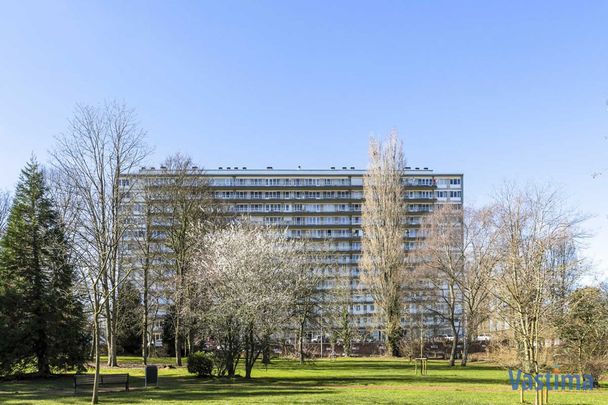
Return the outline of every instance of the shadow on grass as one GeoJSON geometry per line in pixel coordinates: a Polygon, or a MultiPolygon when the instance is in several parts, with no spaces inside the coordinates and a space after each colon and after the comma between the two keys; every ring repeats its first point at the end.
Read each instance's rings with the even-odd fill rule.
{"type": "MultiPolygon", "coordinates": [[[[296,385],[269,383],[260,379],[247,380],[241,379],[236,379],[228,381],[219,379],[201,380],[190,377],[168,376],[161,379],[161,387],[147,389],[143,387],[143,378],[133,378],[131,391],[111,389],[100,389],[100,397],[104,402],[127,403],[151,402],[158,403],[165,401],[197,401],[214,400],[235,401],[240,398],[261,396],[268,397],[287,397],[291,395],[302,395],[311,396],[332,393],[331,389],[316,389],[311,385],[296,385]]],[[[9,400],[21,403],[35,403],[45,400],[56,401],[62,403],[77,403],[89,401],[91,390],[80,389],[74,394],[70,376],[59,378],[55,378],[52,384],[47,381],[33,380],[14,382],[5,386],[0,386],[0,403],[9,400]]]]}
{"type": "MultiPolygon", "coordinates": [[[[140,375],[130,377],[131,392],[121,392],[102,390],[100,395],[104,402],[127,403],[175,401],[195,401],[214,400],[234,402],[246,397],[260,397],[275,398],[282,397],[289,403],[289,396],[302,396],[313,397],[318,394],[331,394],[343,389],[344,386],[385,386],[405,387],[444,385],[504,385],[509,381],[506,373],[499,379],[501,369],[493,365],[484,364],[450,367],[444,362],[429,362],[429,376],[415,376],[412,363],[404,360],[364,359],[342,359],[335,361],[322,360],[301,365],[296,362],[287,360],[274,360],[268,371],[271,376],[265,376],[265,368],[256,368],[253,380],[239,379],[209,379],[203,380],[187,375],[160,375],[160,388],[144,389],[144,378],[140,375]]],[[[61,403],[84,403],[90,399],[90,390],[80,390],[74,395],[71,375],[48,379],[22,380],[6,382],[0,382],[0,402],[7,400],[20,403],[34,403],[44,400],[49,400],[61,403]]]]}

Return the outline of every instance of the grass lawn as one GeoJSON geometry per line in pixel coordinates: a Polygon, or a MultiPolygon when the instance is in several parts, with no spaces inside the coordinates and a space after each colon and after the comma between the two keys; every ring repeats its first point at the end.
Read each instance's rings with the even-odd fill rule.
{"type": "MultiPolygon", "coordinates": [[[[378,358],[356,359],[319,360],[302,365],[290,360],[274,360],[267,370],[262,367],[255,368],[251,382],[241,379],[229,381],[218,379],[201,380],[189,375],[185,368],[159,370],[159,388],[144,389],[143,370],[138,359],[125,357],[118,359],[122,364],[121,368],[103,369],[103,373],[121,373],[128,372],[131,376],[131,392],[103,391],[100,395],[100,402],[111,404],[191,404],[201,402],[215,404],[256,403],[318,403],[339,404],[367,403],[432,404],[519,404],[519,393],[511,390],[507,371],[486,363],[473,363],[469,366],[450,368],[445,365],[445,361],[429,362],[429,376],[415,376],[413,365],[405,360],[389,360],[378,358]]],[[[0,382],[0,403],[13,404],[80,404],[90,402],[90,390],[84,389],[74,396],[70,375],[52,379],[0,382]]],[[[550,392],[550,404],[608,404],[608,387],[587,392],[550,392]]],[[[171,359],[156,359],[155,364],[171,363],[171,359]]],[[[532,401],[532,393],[526,392],[526,400],[532,401]]]]}

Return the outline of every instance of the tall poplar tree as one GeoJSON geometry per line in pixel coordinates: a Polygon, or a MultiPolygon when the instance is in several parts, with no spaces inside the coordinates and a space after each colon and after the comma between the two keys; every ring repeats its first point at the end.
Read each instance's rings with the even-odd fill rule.
{"type": "Polygon", "coordinates": [[[22,171],[9,217],[6,232],[0,244],[0,337],[0,374],[9,374],[22,371],[32,367],[41,375],[49,375],[53,369],[81,368],[84,364],[86,349],[85,320],[82,306],[74,292],[74,270],[70,262],[70,250],[58,215],[48,194],[43,172],[33,158],[22,171]]]}
{"type": "Polygon", "coordinates": [[[362,209],[362,223],[363,233],[362,244],[361,277],[366,289],[372,296],[378,309],[386,340],[387,354],[391,356],[399,356],[399,341],[402,335],[401,318],[403,311],[404,286],[411,277],[405,270],[405,252],[403,247],[405,234],[405,222],[406,209],[403,197],[405,193],[403,181],[405,165],[402,143],[397,134],[394,130],[386,142],[370,139],[369,152],[370,164],[364,179],[364,203],[362,209]]]}

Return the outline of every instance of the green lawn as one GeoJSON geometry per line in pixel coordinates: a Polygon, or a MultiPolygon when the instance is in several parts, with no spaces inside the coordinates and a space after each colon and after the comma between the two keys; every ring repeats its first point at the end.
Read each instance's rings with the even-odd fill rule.
{"type": "MultiPolygon", "coordinates": [[[[301,366],[297,362],[288,360],[274,360],[267,370],[261,367],[254,370],[253,381],[239,379],[228,381],[217,379],[201,380],[189,375],[184,368],[159,370],[160,386],[154,389],[143,389],[143,369],[136,358],[121,358],[122,367],[102,372],[128,372],[132,377],[131,392],[102,392],[100,396],[101,403],[124,404],[190,404],[202,402],[216,404],[253,403],[325,403],[330,404],[375,403],[424,404],[516,404],[519,400],[518,393],[511,390],[506,371],[487,363],[473,363],[466,368],[445,366],[445,362],[434,361],[429,363],[429,376],[415,376],[413,365],[405,361],[375,358],[367,359],[339,359],[335,361],[319,360],[301,366]]],[[[0,403],[15,404],[77,404],[89,402],[90,391],[84,390],[74,396],[70,376],[44,380],[0,382],[0,403]]],[[[585,392],[551,392],[550,404],[608,404],[608,388],[585,392]]],[[[171,360],[159,359],[156,363],[166,363],[171,360]]],[[[530,401],[533,395],[527,391],[526,396],[530,401]]]]}

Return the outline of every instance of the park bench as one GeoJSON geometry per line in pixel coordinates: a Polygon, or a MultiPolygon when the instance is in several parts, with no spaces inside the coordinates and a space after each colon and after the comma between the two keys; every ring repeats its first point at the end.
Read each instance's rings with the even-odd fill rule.
{"type": "MultiPolygon", "coordinates": [[[[129,374],[100,374],[99,385],[101,387],[105,387],[113,385],[124,385],[127,392],[129,389],[129,374]]],[[[75,394],[78,386],[94,386],[94,374],[76,374],[73,381],[74,385],[74,390],[75,394]]]]}

